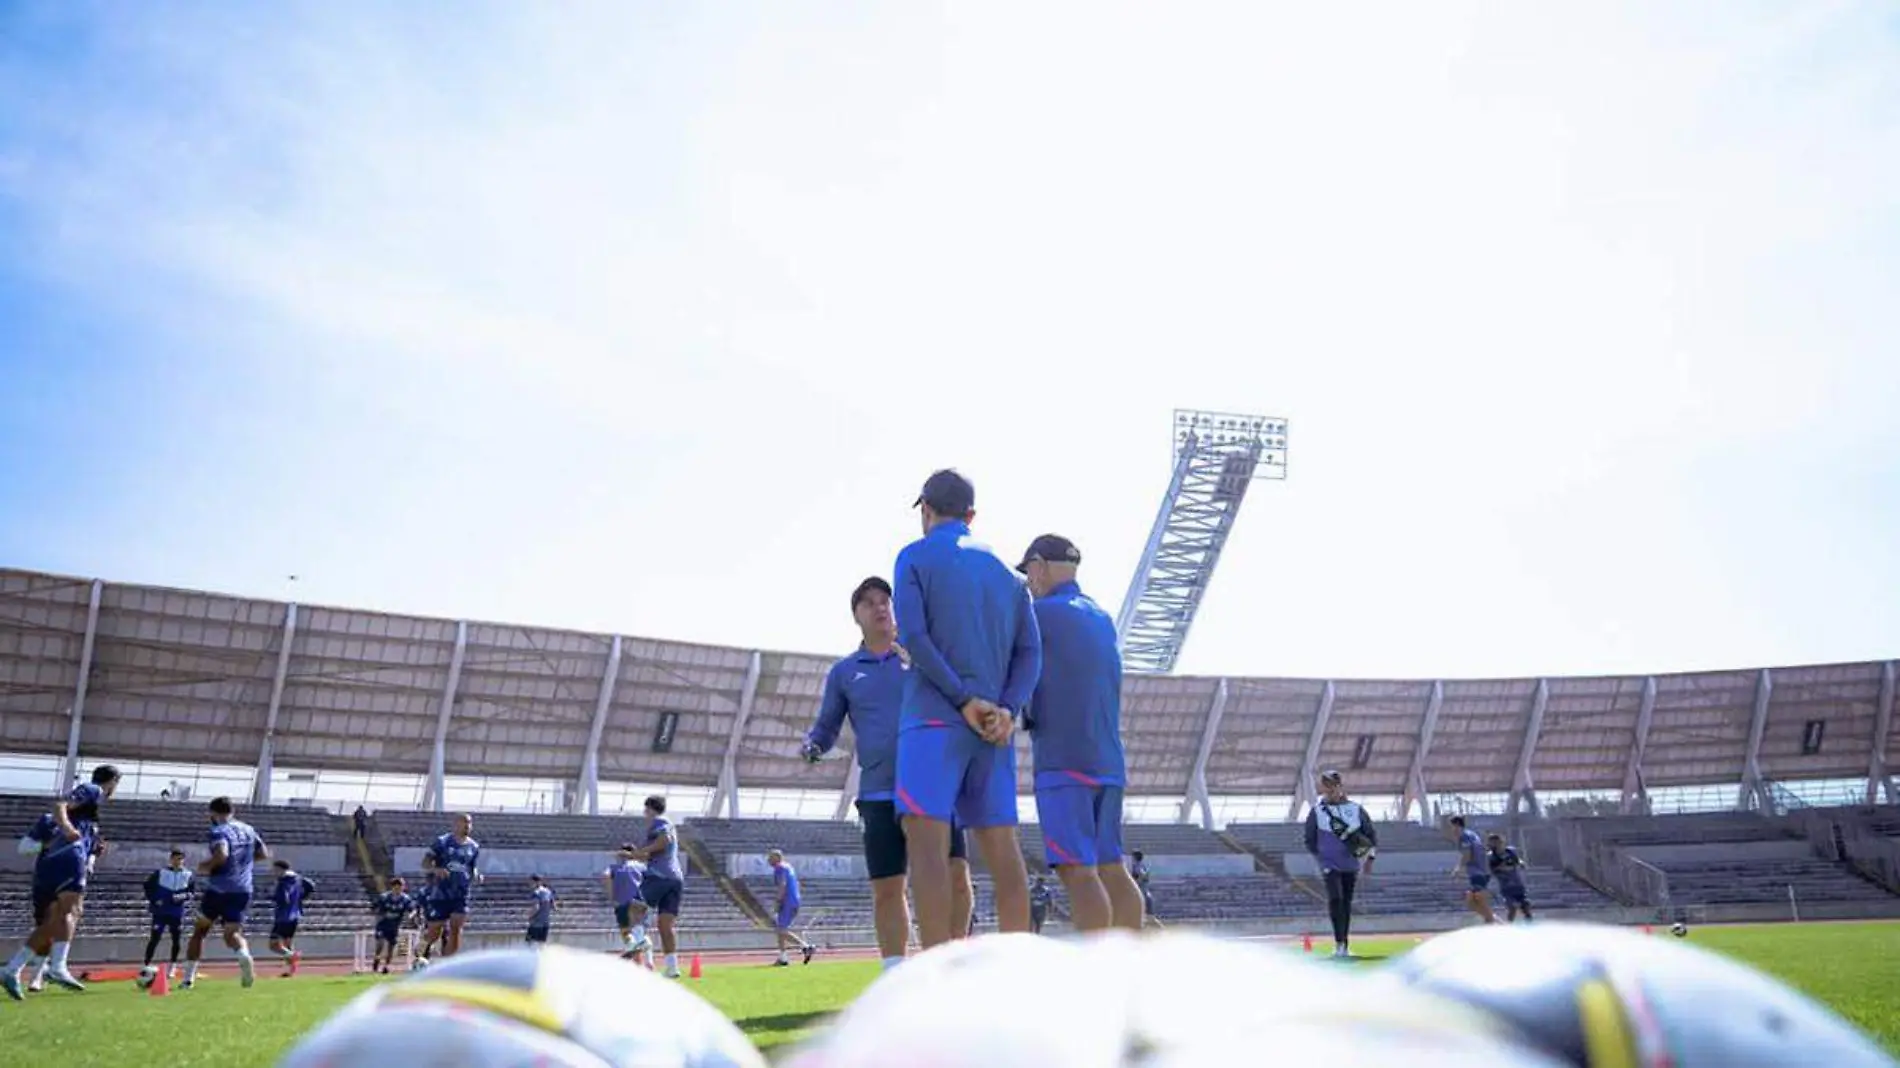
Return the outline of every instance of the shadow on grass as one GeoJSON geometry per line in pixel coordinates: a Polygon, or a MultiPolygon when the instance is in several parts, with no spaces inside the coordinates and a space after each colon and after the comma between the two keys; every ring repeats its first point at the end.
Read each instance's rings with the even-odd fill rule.
{"type": "Polygon", "coordinates": [[[816,1026],[830,1018],[834,1014],[828,1011],[814,1011],[810,1012],[750,1016],[735,1021],[743,1033],[751,1035],[763,1032],[778,1032],[797,1031],[816,1026]]]}

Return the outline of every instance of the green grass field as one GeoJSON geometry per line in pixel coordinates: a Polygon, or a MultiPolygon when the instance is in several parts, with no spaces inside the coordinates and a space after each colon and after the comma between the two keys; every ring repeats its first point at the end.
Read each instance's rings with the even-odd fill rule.
{"type": "MultiPolygon", "coordinates": [[[[26,1055],[19,1063],[125,1064],[156,1061],[170,1068],[231,1068],[268,1064],[298,1036],[377,980],[349,977],[265,978],[275,970],[261,967],[258,986],[244,992],[233,978],[206,979],[193,990],[161,999],[148,998],[129,983],[101,984],[81,995],[51,990],[19,1005],[0,998],[0,1034],[8,1055],[26,1055]]],[[[1828,1004],[1900,1055],[1900,970],[1900,922],[1703,928],[1691,935],[1694,942],[1759,967],[1828,1004]]],[[[875,961],[822,963],[782,969],[744,963],[710,967],[695,988],[728,1014],[762,1048],[783,1047],[818,1026],[877,976],[875,961]]],[[[1379,958],[1403,953],[1415,943],[1408,939],[1357,945],[1374,968],[1379,958]]]]}

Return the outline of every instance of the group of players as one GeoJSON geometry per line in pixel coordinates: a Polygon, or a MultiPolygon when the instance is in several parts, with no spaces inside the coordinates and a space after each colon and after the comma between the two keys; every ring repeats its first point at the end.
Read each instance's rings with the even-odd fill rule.
{"type": "MultiPolygon", "coordinates": [[[[16,953],[0,969],[0,988],[16,1002],[48,982],[78,992],[86,987],[69,969],[70,947],[82,919],[87,885],[97,859],[109,850],[100,815],[119,785],[121,775],[112,765],[102,765],[37,820],[20,841],[20,851],[35,855],[31,894],[34,927],[16,953]]],[[[251,903],[255,862],[271,859],[267,845],[254,828],[236,818],[231,800],[220,796],[208,804],[207,859],[188,871],[183,849],[171,849],[167,865],[149,874],[143,886],[152,921],[140,982],[156,979],[155,954],[163,937],[170,935],[168,977],[178,973],[179,942],[187,910],[195,897],[198,909],[187,944],[181,986],[189,989],[196,981],[207,935],[216,927],[236,958],[245,988],[255,982],[255,963],[242,929],[251,903]]],[[[285,975],[295,974],[300,958],[294,946],[304,901],[316,892],[316,884],[280,859],[273,862],[277,877],[272,892],[273,920],[269,948],[284,961],[285,975]]]]}

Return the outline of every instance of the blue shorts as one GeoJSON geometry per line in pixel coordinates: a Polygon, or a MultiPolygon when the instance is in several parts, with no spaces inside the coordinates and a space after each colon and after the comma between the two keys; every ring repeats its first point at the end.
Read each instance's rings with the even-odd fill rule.
{"type": "Polygon", "coordinates": [[[467,915],[469,908],[468,897],[465,890],[430,895],[424,902],[425,919],[431,923],[441,923],[457,915],[467,915]]]}
{"type": "Polygon", "coordinates": [[[1036,788],[1035,795],[1046,860],[1049,867],[1106,865],[1119,862],[1123,855],[1121,836],[1123,789],[1118,786],[1095,786],[1078,784],[1036,788]]]}
{"type": "Polygon", "coordinates": [[[1490,880],[1490,876],[1483,874],[1469,874],[1469,886],[1470,892],[1476,893],[1485,891],[1488,887],[1490,880]]]}
{"type": "MultiPolygon", "coordinates": [[[[641,906],[644,913],[644,901],[621,904],[615,904],[614,913],[617,925],[623,928],[630,928],[635,925],[633,913],[636,905],[641,906]]],[[[643,915],[640,922],[644,922],[643,915]]]]}
{"type": "Polygon", "coordinates": [[[900,815],[920,816],[976,829],[1018,825],[1016,757],[1014,745],[993,746],[961,724],[948,727],[923,727],[905,730],[898,737],[895,795],[900,815]]]}
{"type": "Polygon", "coordinates": [[[158,935],[168,932],[175,935],[180,933],[183,918],[182,913],[178,915],[168,915],[154,916],[151,921],[151,934],[158,935]]]}
{"type": "Polygon", "coordinates": [[[796,903],[790,903],[779,908],[776,915],[775,927],[779,930],[789,930],[800,911],[800,905],[796,903]]]}
{"type": "Polygon", "coordinates": [[[1527,902],[1527,894],[1525,885],[1521,882],[1511,882],[1499,881],[1499,894],[1506,902],[1519,904],[1527,902]]]}
{"type": "Polygon", "coordinates": [[[375,936],[377,941],[393,944],[398,941],[400,928],[400,921],[380,921],[375,928],[375,936]]]}
{"type": "Polygon", "coordinates": [[[651,909],[660,914],[678,916],[683,892],[683,881],[662,877],[657,877],[649,872],[641,886],[642,899],[651,909]]]}
{"type": "Polygon", "coordinates": [[[206,889],[200,901],[200,915],[216,923],[231,925],[242,925],[245,920],[248,907],[252,897],[252,893],[241,891],[226,892],[206,889]]]}
{"type": "Polygon", "coordinates": [[[526,942],[533,944],[543,944],[549,941],[550,930],[549,926],[530,926],[526,931],[526,942]]]}
{"type": "Polygon", "coordinates": [[[294,940],[300,921],[293,920],[289,921],[278,921],[273,924],[270,934],[271,939],[286,940],[294,940]]]}
{"type": "Polygon", "coordinates": [[[35,896],[44,895],[49,902],[66,893],[84,894],[86,889],[86,870],[85,857],[76,849],[49,857],[44,855],[36,861],[33,874],[32,886],[35,896]]]}

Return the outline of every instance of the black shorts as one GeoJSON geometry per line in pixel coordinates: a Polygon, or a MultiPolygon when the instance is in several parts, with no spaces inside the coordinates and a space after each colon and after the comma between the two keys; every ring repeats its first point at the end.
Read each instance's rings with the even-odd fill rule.
{"type": "Polygon", "coordinates": [[[151,917],[150,931],[153,936],[169,933],[175,937],[181,934],[183,920],[182,916],[174,916],[167,915],[151,917]]]}
{"type": "MultiPolygon", "coordinates": [[[[893,800],[860,800],[855,804],[863,824],[863,846],[869,877],[874,880],[904,875],[908,869],[907,842],[893,800]]],[[[967,859],[967,847],[963,828],[952,823],[949,856],[953,859],[967,859]]]]}
{"type": "Polygon", "coordinates": [[[530,926],[526,932],[526,942],[539,944],[548,942],[549,938],[550,928],[545,926],[530,926]]]}
{"type": "Polygon", "coordinates": [[[643,881],[641,887],[642,899],[652,911],[660,915],[679,916],[683,892],[683,881],[654,876],[650,872],[643,881]]]}
{"type": "Polygon", "coordinates": [[[377,941],[393,945],[399,941],[400,929],[400,921],[393,922],[380,922],[376,925],[375,934],[377,941]]]}
{"type": "Polygon", "coordinates": [[[275,922],[271,929],[270,935],[271,939],[292,940],[296,937],[299,921],[275,922]]]}

